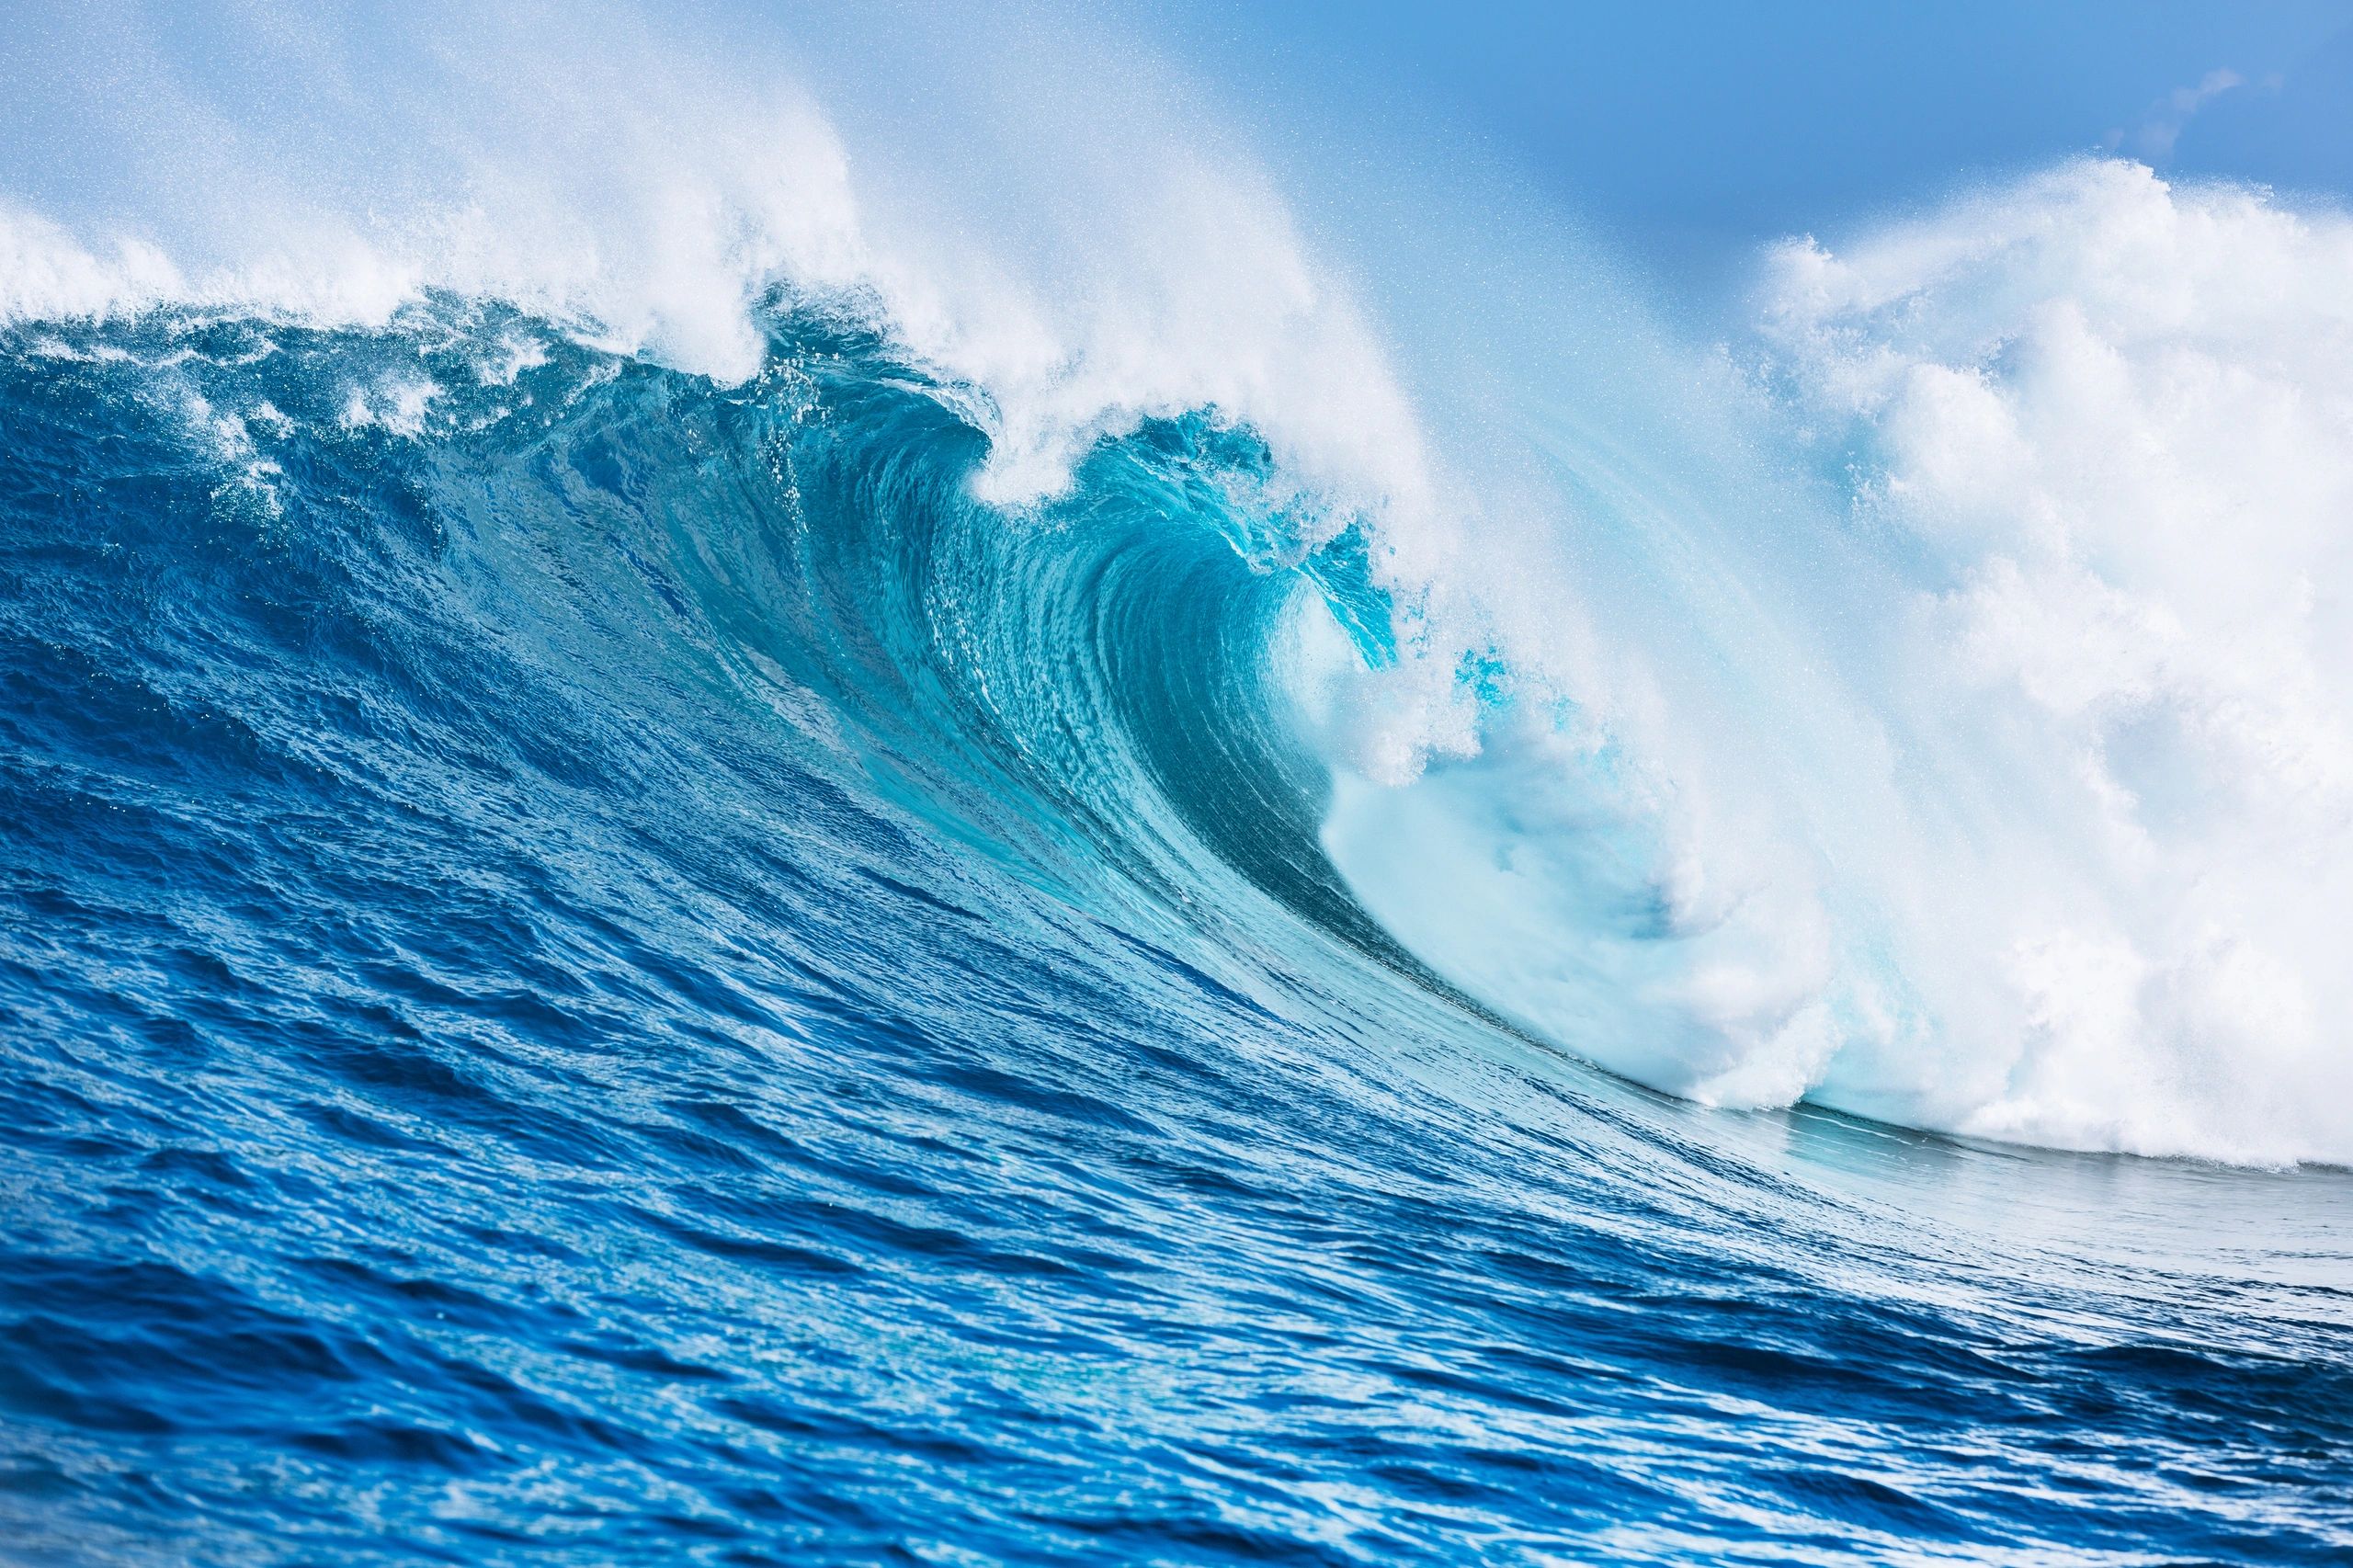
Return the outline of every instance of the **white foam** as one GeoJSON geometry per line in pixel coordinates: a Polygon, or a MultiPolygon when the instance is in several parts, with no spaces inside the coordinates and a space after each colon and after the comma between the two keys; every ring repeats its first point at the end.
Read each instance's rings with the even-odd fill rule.
{"type": "Polygon", "coordinates": [[[176,267],[154,246],[133,240],[119,240],[108,256],[93,253],[54,222],[0,202],[0,324],[105,318],[149,302],[184,299],[190,290],[176,267]]]}
{"type": "MultiPolygon", "coordinates": [[[[2267,1163],[2353,1160],[2353,976],[2340,957],[2353,894],[2353,222],[2237,187],[2172,187],[2138,165],[2095,160],[1977,196],[1837,249],[1802,240],[1772,256],[1751,358],[1780,403],[1762,408],[1630,338],[1612,354],[1656,392],[1611,387],[1537,432],[1570,481],[1475,524],[1442,571],[1441,617],[1458,625],[1400,672],[1368,677],[1325,659],[1307,700],[1344,766],[1324,841],[1370,908],[1447,974],[1539,1031],[1650,1084],[1719,1104],[1775,1105],[1803,1096],[1906,1123],[2047,1143],[2267,1163]],[[1506,656],[1516,699],[1470,726],[1422,689],[1483,637],[1506,656]],[[1848,492],[1843,513],[1756,452],[1796,452],[1848,492]],[[1721,412],[1688,426],[1635,412],[1646,397],[1721,412]]],[[[1515,396],[1550,396],[1541,370],[1520,370],[1515,396]]]]}
{"type": "Polygon", "coordinates": [[[2175,187],[2133,163],[2091,160],[1963,202],[1835,253],[1803,241],[1777,255],[1767,298],[1768,342],[1811,420],[1861,459],[1860,516],[1926,554],[1925,583],[1887,702],[1906,726],[1944,729],[1984,756],[1985,834],[2042,858],[2030,889],[1964,884],[1953,896],[1986,903],[2002,941],[1956,977],[2006,999],[1979,1052],[2005,1071],[1953,1119],[1963,1128],[2057,1142],[2273,1159],[2353,1158],[2353,995],[2338,950],[2353,917],[2353,221],[2232,187],[2175,187]]]}
{"type": "Polygon", "coordinates": [[[378,426],[393,435],[415,440],[424,433],[432,403],[447,390],[426,377],[394,375],[365,386],[356,385],[347,388],[337,423],[348,432],[378,426]]]}

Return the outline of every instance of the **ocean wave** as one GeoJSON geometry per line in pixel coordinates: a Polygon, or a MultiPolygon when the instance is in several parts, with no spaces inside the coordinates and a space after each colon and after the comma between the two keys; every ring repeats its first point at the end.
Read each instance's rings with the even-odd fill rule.
{"type": "MultiPolygon", "coordinates": [[[[0,817],[8,835],[0,1072],[22,1202],[0,1239],[0,1526],[57,1561],[536,1552],[883,1555],[903,1545],[1043,1562],[1122,1551],[1371,1560],[1464,1549],[1659,1562],[1865,1535],[1885,1559],[2193,1544],[2221,1561],[2332,1554],[2343,1315],[2333,1178],[1992,1150],[1810,1112],[1707,1116],[1577,1064],[1726,1104],[1828,1100],[1927,1125],[2268,1161],[2331,1157],[2330,1108],[2247,1129],[2231,1104],[2109,1096],[2109,1122],[1983,1087],[1980,1051],[2051,1048],[1938,1008],[2017,947],[1946,940],[2028,883],[1953,870],[2022,819],[1999,791],[1916,827],[1968,775],[1896,766],[1929,661],[1979,647],[1909,501],[1946,431],[1840,391],[1867,290],[1778,313],[1730,370],[1644,347],[1602,415],[1552,403],[1492,449],[1450,445],[1397,355],[1329,354],[1323,295],[1235,314],[1091,304],[1049,361],[965,357],[878,282],[745,270],[704,338],[601,302],[418,267],[390,290],[295,291],[22,219],[0,358],[0,817]],[[2049,1471],[2103,1500],[2098,1523],[2016,1476],[2049,1471]]],[[[2019,701],[1998,661],[1959,667],[1987,704],[2019,701]]],[[[2128,168],[2091,166],[2131,202],[2177,199],[2128,168]]]]}

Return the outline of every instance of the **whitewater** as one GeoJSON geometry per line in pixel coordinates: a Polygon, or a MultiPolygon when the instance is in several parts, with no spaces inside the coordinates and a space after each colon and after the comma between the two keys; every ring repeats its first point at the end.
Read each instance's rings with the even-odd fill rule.
{"type": "Polygon", "coordinates": [[[426,29],[258,7],[174,30],[136,6],[7,23],[17,102],[0,124],[0,1561],[1616,1561],[2331,1562],[2353,1549],[2353,216],[2101,155],[1938,191],[1902,216],[1771,245],[1722,304],[1682,301],[1512,175],[1411,130],[1316,131],[1310,99],[1247,110],[1101,17],[690,18],[448,8],[426,29]]]}

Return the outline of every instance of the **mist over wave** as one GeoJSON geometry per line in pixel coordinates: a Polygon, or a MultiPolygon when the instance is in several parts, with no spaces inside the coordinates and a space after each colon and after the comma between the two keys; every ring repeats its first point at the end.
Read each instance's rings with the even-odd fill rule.
{"type": "Polygon", "coordinates": [[[1378,765],[1342,790],[1326,842],[1371,909],[1449,974],[1549,1036],[1648,1083],[1725,1104],[1781,1104],[1799,1096],[1911,1124],[2070,1146],[2258,1162],[2345,1161],[2347,1056],[2333,935],[2344,919],[2347,692],[2336,601],[2347,493],[2347,287],[2353,223],[2239,188],[2170,187],[2136,164],[2073,165],[1836,247],[1794,241],[1769,256],[1750,325],[1729,350],[1745,385],[1671,381],[1675,395],[1726,399],[1741,458],[1654,443],[1633,459],[1560,441],[1564,494],[1511,544],[1491,540],[1483,608],[1513,603],[1481,680],[1538,693],[1489,706],[1474,758],[1441,759],[1408,788],[1378,765]]]}
{"type": "Polygon", "coordinates": [[[1855,465],[1856,521],[1908,554],[1918,590],[1886,665],[1909,689],[1901,787],[1948,807],[1973,851],[1959,862],[1921,866],[1941,908],[1916,915],[1935,949],[1984,953],[1983,966],[1948,978],[1937,1006],[1961,1126],[2040,1140],[2260,1159],[2347,1159],[2347,1001],[2331,936],[2349,909],[2353,689],[2342,594],[2353,493],[2352,222],[2233,187],[2174,187],[2129,163],[2069,166],[1835,252],[1797,244],[1775,258],[1767,325],[1813,441],[1855,465]],[[1974,1017],[1962,997],[2002,998],[1974,1017]]]}

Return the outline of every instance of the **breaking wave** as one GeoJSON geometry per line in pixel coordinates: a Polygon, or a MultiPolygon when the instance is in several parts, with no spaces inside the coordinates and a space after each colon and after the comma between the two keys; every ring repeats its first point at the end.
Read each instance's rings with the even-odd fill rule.
{"type": "MultiPolygon", "coordinates": [[[[1029,1340],[972,1340],[1017,1276],[1058,1303],[1053,1356],[1160,1355],[1120,1279],[1163,1280],[1155,1312],[1248,1338],[1316,1289],[1437,1346],[1540,1341],[1568,1311],[1577,1366],[1481,1360],[1472,1381],[1366,1350],[1382,1395],[1513,1410],[1576,1471],[1573,1529],[1481,1449],[1345,1463],[1272,1416],[1267,1451],[1422,1498],[1340,1556],[1508,1528],[1530,1552],[1604,1538],[1626,1562],[1741,1532],[1865,1531],[1888,1558],[2082,1548],[2081,1522],[2030,1490],[1982,1490],[1973,1453],[2032,1467],[2109,1389],[2140,1448],[2299,1499],[2256,1519],[2154,1468],[2102,1506],[2118,1553],[2196,1530],[2215,1560],[2324,1560],[2345,1538],[2320,1506],[2344,1423],[2279,1378],[2343,1382],[2327,1173],[2077,1163],[1972,1140],[2277,1167],[2353,1163],[2353,984],[2335,949],[2353,913],[2353,221],[2109,159],[2074,163],[1852,236],[1774,248],[1736,314],[1696,334],[1573,233],[1458,222],[1432,193],[1403,244],[1374,217],[1300,219],[1279,176],[1172,82],[1073,43],[894,37],[897,70],[995,51],[906,122],[874,123],[872,74],[629,18],[443,19],[414,59],[349,17],[189,70],[104,17],[57,40],[21,100],[90,132],[58,180],[0,207],[0,562],[9,1078],[29,1198],[6,1270],[15,1520],[235,1555],[244,1517],[207,1480],[160,1513],[103,1433],[265,1450],[294,1478],[262,1533],[337,1542],[363,1488],[414,1550],[454,1551],[433,1472],[528,1516],[534,1454],[617,1494],[703,1488],[680,1517],[811,1541],[893,1540],[888,1458],[915,1446],[1006,1492],[943,1513],[942,1542],[1036,1561],[1179,1519],[1203,1558],[1322,1540],[1298,1501],[1171,1502],[1137,1524],[1079,1481],[1034,1517],[1021,1464],[1118,1469],[1100,1442],[1040,1459],[1006,1413],[875,1415],[890,1335],[1047,1386],[1029,1340]],[[1647,1395],[1592,1417],[1544,1402],[1590,1374],[1652,1389],[1665,1367],[1763,1425],[1719,1454],[1647,1395]],[[2302,1449],[2218,1448],[2189,1413],[2217,1403],[2288,1418],[2302,1449]],[[1699,1442],[1688,1488],[1627,1492],[1599,1471],[1699,1442]],[[760,1393],[802,1350],[869,1389],[760,1393]],[[1620,1298],[1670,1303],[1671,1326],[1615,1338],[1620,1298]],[[1840,1358],[1859,1334],[1911,1381],[1881,1388],[1840,1358]],[[293,51],[310,85],[285,102],[244,90],[293,51]],[[1353,1250],[1323,1285],[1298,1272],[1326,1225],[1353,1250]],[[103,56],[126,97],[92,111],[73,86],[103,56]],[[210,1219],[146,1210],[159,1169],[210,1219]],[[1716,1307],[1765,1314],[1742,1349],[1708,1326],[1716,1307]],[[439,1349],[424,1318],[516,1350],[439,1349]],[[2125,1261],[2095,1290],[2073,1261],[2107,1246],[2125,1261]]],[[[1098,1385],[1111,1422],[1159,1397],[1098,1385]]]]}

